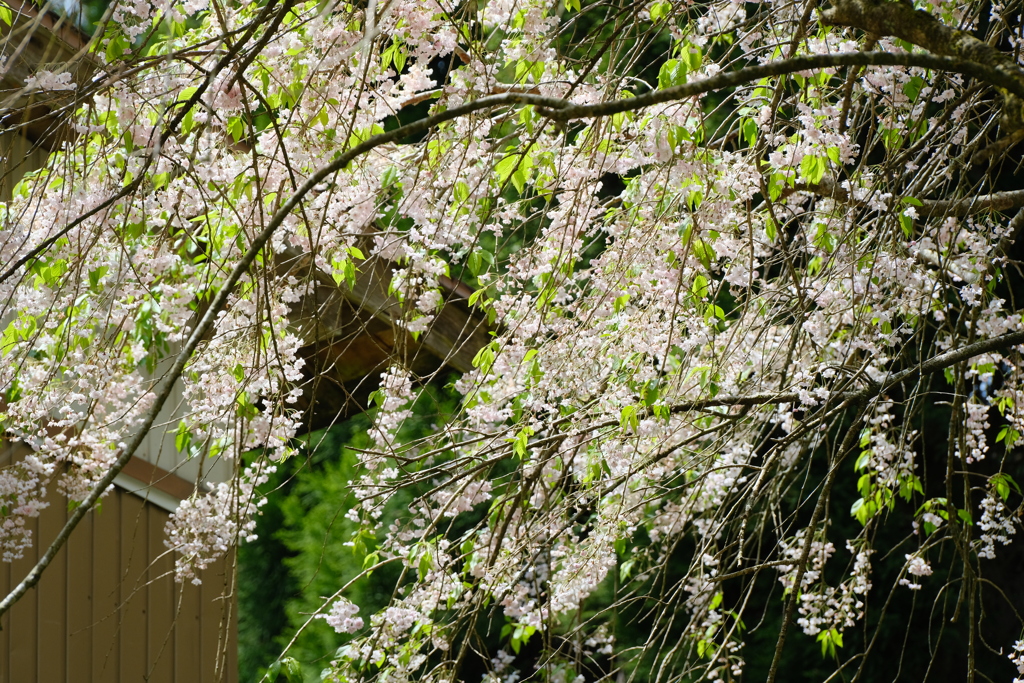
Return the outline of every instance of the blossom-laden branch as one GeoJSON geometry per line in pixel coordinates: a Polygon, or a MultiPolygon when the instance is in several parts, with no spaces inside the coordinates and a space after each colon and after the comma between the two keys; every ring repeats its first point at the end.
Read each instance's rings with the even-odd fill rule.
{"type": "Polygon", "coordinates": [[[562,121],[600,116],[607,116],[697,96],[710,92],[744,85],[759,79],[821,69],[856,66],[894,66],[919,67],[967,75],[1004,89],[1020,97],[1024,97],[1024,72],[1017,68],[1010,73],[994,66],[957,55],[945,56],[922,53],[894,53],[877,51],[849,53],[804,55],[720,73],[718,75],[620,100],[584,105],[571,106],[564,102],[540,105],[546,109],[543,113],[553,119],[562,121]]]}
{"type": "MultiPolygon", "coordinates": [[[[1024,97],[1024,80],[1007,78],[1004,72],[987,64],[966,59],[911,53],[864,52],[844,54],[803,56],[745,68],[639,96],[600,104],[574,106],[567,100],[524,93],[512,92],[488,96],[463,109],[457,115],[432,117],[375,137],[363,143],[363,152],[384,144],[420,134],[441,123],[475,111],[515,104],[527,104],[539,107],[542,114],[557,121],[610,116],[659,104],[676,101],[746,84],[762,78],[786,75],[808,70],[852,66],[917,66],[973,76],[1024,97]]],[[[0,276],[0,282],[5,281],[81,223],[139,189],[135,181],[103,204],[84,214],[10,265],[0,276]]],[[[234,55],[229,53],[183,106],[161,137],[169,137],[194,104],[200,100],[207,86],[234,55]]],[[[158,140],[155,146],[159,148],[163,140],[158,140]]],[[[243,45],[241,39],[236,45],[243,45]]]]}
{"type": "MultiPolygon", "coordinates": [[[[958,199],[929,199],[921,198],[921,213],[926,217],[952,216],[963,217],[994,211],[1003,212],[1024,207],[1024,190],[1011,190],[984,194],[977,194],[958,199]]],[[[796,184],[792,190],[809,192],[841,202],[852,202],[860,206],[866,206],[866,201],[852,199],[848,190],[831,180],[824,178],[821,182],[814,184],[796,184]]]]}
{"type": "Polygon", "coordinates": [[[161,379],[161,388],[156,394],[146,415],[130,440],[121,450],[117,458],[88,494],[72,512],[64,526],[23,580],[0,602],[0,614],[5,613],[29,590],[37,584],[43,573],[89,510],[112,485],[114,480],[132,458],[148,434],[199,344],[209,333],[237,284],[267,245],[274,232],[300,203],[311,190],[346,166],[354,159],[385,143],[427,131],[441,122],[452,120],[473,112],[507,104],[525,96],[510,94],[479,100],[374,137],[342,154],[334,161],[310,176],[278,210],[261,233],[254,238],[243,256],[234,267],[178,354],[170,368],[161,379]]]}
{"type": "MultiPolygon", "coordinates": [[[[181,388],[175,446],[192,457],[254,458],[257,463],[208,498],[185,501],[169,525],[179,576],[187,579],[232,542],[250,536],[261,477],[297,449],[305,368],[368,368],[340,380],[374,385],[368,447],[356,452],[352,521],[369,566],[397,562],[403,569],[392,603],[373,616],[336,593],[327,622],[350,639],[329,664],[326,679],[464,679],[470,634],[490,613],[507,627],[487,643],[489,680],[534,674],[520,650],[532,636],[542,641],[544,676],[552,680],[610,676],[620,652],[642,652],[675,679],[737,678],[744,668],[745,616],[771,566],[786,593],[781,633],[798,627],[832,657],[846,657],[841,637],[882,597],[872,583],[872,561],[907,579],[901,590],[931,590],[929,557],[947,540],[957,543],[957,563],[998,562],[1015,529],[1016,482],[974,465],[1004,460],[1024,429],[1014,236],[1020,226],[1001,220],[1007,178],[958,170],[994,133],[991,92],[1024,97],[1017,69],[969,42],[920,54],[872,29],[872,7],[852,18],[875,37],[812,23],[813,7],[760,9],[722,0],[694,14],[665,2],[637,8],[627,30],[576,32],[575,22],[618,22],[605,6],[493,0],[469,12],[433,11],[428,3],[397,0],[366,8],[312,3],[219,6],[191,21],[175,6],[165,14],[170,30],[141,40],[147,23],[119,4],[100,43],[115,77],[72,120],[81,137],[16,189],[2,216],[3,428],[36,450],[31,463],[0,473],[0,501],[12,520],[28,517],[51,481],[79,504],[57,542],[0,610],[26,591],[181,388]],[[626,604],[642,605],[656,635],[639,643],[617,616],[626,604]],[[485,318],[492,336],[440,329],[452,305],[466,328],[485,318]],[[149,70],[117,70],[119,53],[143,44],[149,70]],[[462,371],[445,389],[423,349],[462,371]],[[829,501],[841,489],[856,500],[849,517],[829,501]],[[942,436],[917,428],[924,414],[950,426],[942,436]],[[437,393],[449,392],[448,407],[421,421],[437,393]],[[944,375],[953,408],[934,405],[944,375]],[[913,550],[885,545],[915,530],[913,550]]],[[[10,555],[29,541],[12,523],[0,538],[10,555]]],[[[794,638],[778,638],[774,651],[778,677],[794,638]]],[[[954,20],[970,24],[975,8],[952,8],[954,20]]],[[[870,659],[870,644],[842,667],[870,659]]],[[[1010,29],[993,23],[992,46],[1010,29]]]]}

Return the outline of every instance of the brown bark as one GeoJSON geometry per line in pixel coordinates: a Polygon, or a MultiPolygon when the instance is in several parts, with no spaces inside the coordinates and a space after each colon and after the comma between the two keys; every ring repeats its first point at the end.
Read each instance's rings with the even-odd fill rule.
{"type": "Polygon", "coordinates": [[[1003,79],[1003,83],[996,83],[1004,96],[1009,127],[1020,128],[1024,123],[1024,101],[1005,90],[1024,87],[1024,74],[1011,57],[964,31],[949,27],[927,12],[913,9],[912,4],[885,0],[839,0],[821,14],[822,21],[827,25],[854,27],[878,36],[891,36],[904,40],[938,55],[958,58],[994,69],[1003,79]]]}

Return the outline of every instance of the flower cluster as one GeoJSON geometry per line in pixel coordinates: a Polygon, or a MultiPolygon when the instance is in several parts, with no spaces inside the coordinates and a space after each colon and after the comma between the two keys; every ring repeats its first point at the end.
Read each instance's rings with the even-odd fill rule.
{"type": "Polygon", "coordinates": [[[992,559],[996,557],[995,544],[1007,545],[1012,542],[1012,538],[1017,532],[1018,523],[1012,510],[1007,507],[1002,497],[993,490],[989,490],[981,501],[981,517],[978,523],[978,527],[980,531],[978,556],[983,558],[992,559]]]}
{"type": "Polygon", "coordinates": [[[1021,683],[1024,679],[1024,640],[1019,640],[1014,643],[1012,651],[1008,656],[1011,662],[1016,666],[1018,675],[1015,677],[1013,683],[1021,683]]]}
{"type": "Polygon", "coordinates": [[[356,632],[363,628],[364,624],[363,619],[358,616],[359,611],[359,607],[351,602],[343,598],[339,598],[331,607],[328,613],[317,615],[318,617],[323,619],[333,628],[339,633],[351,634],[356,632]]]}
{"type": "Polygon", "coordinates": [[[917,583],[916,579],[921,577],[930,576],[932,573],[932,569],[928,562],[922,557],[916,554],[909,554],[905,555],[906,561],[905,572],[913,578],[904,577],[899,580],[899,584],[906,586],[911,590],[921,590],[921,584],[917,583]]]}
{"type": "Polygon", "coordinates": [[[266,482],[275,468],[271,465],[259,465],[254,468],[249,466],[233,483],[220,483],[209,493],[199,493],[182,502],[166,524],[167,537],[166,545],[176,553],[175,574],[179,582],[188,579],[198,585],[201,581],[200,572],[240,542],[255,540],[255,515],[266,501],[254,488],[266,482]]]}

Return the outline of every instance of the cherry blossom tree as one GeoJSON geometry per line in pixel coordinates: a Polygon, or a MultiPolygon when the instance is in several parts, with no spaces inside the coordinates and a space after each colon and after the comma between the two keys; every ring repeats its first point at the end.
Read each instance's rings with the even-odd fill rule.
{"type": "MultiPolygon", "coordinates": [[[[315,616],[352,637],[325,668],[324,680],[461,680],[468,661],[484,661],[488,680],[775,680],[793,640],[812,639],[838,679],[866,677],[886,646],[878,639],[894,599],[927,594],[905,618],[907,647],[933,653],[930,632],[953,620],[964,633],[959,679],[1024,677],[1023,595],[1006,568],[1020,522],[1019,445],[1024,428],[1020,245],[1024,198],[1017,173],[1024,130],[1023,19],[1019,3],[863,0],[813,2],[514,0],[224,3],[112,3],[91,45],[98,74],[64,106],[75,134],[17,186],[0,222],[0,426],[35,452],[0,473],[0,546],[7,562],[33,543],[24,526],[54,486],[77,503],[65,529],[0,610],[22,597],[151,430],[177,385],[187,408],[175,432],[182,452],[233,459],[235,480],[180,506],[167,532],[182,580],[251,535],[262,481],[317,420],[316,380],[331,371],[304,352],[330,312],[323,293],[339,292],[355,325],[387,328],[392,354],[360,398],[373,404],[372,447],[361,454],[353,544],[370,572],[386,564],[403,568],[389,607],[367,614],[338,587],[315,616]],[[457,369],[460,404],[425,437],[403,437],[420,389],[438,370],[420,363],[425,349],[457,369]],[[415,502],[392,523],[381,523],[389,498],[415,487],[415,502]],[[770,642],[765,662],[750,669],[747,652],[754,642],[770,642]],[[441,333],[457,308],[461,328],[441,333]]],[[[71,87],[58,73],[40,73],[31,88],[71,87]]]]}

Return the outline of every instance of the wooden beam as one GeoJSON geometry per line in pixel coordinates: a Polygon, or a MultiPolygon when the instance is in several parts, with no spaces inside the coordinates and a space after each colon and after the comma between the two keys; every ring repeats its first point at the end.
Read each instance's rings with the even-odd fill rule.
{"type": "Polygon", "coordinates": [[[13,20],[10,27],[0,21],[0,53],[7,58],[0,75],[0,132],[7,133],[15,131],[48,150],[56,149],[71,133],[66,123],[66,117],[52,115],[57,111],[75,103],[89,84],[99,65],[86,50],[89,39],[67,20],[41,11],[30,2],[15,0],[7,4],[12,8],[13,20]],[[41,71],[70,75],[74,89],[61,90],[26,88],[26,84],[41,71]]]}
{"type": "Polygon", "coordinates": [[[303,431],[316,431],[367,407],[368,395],[379,387],[379,375],[393,364],[400,364],[418,377],[428,377],[445,366],[459,372],[471,371],[473,358],[491,339],[486,317],[469,306],[467,298],[473,291],[460,283],[446,279],[441,283],[446,295],[443,305],[428,328],[417,340],[400,325],[404,313],[403,304],[388,292],[392,274],[398,264],[376,257],[361,261],[353,287],[338,286],[331,277],[315,268],[309,255],[293,248],[278,256],[277,272],[291,274],[311,284],[310,289],[293,308],[290,317],[292,325],[304,343],[300,352],[306,361],[306,376],[298,406],[305,414],[303,431]]]}

